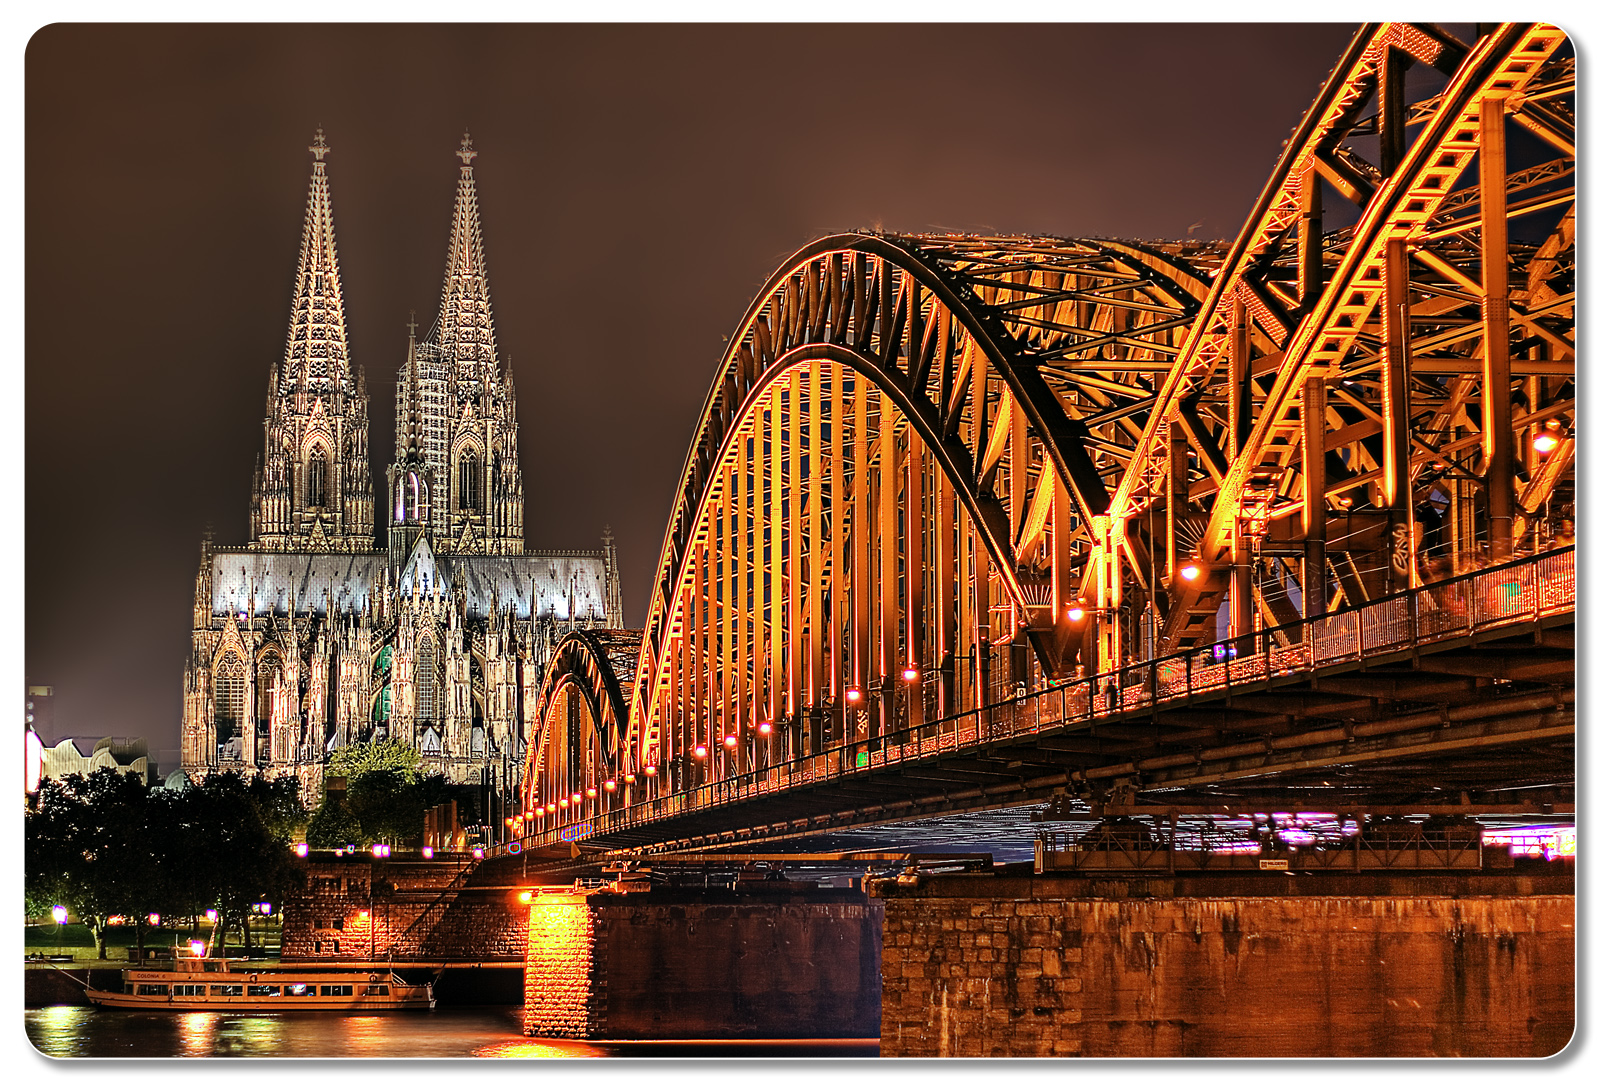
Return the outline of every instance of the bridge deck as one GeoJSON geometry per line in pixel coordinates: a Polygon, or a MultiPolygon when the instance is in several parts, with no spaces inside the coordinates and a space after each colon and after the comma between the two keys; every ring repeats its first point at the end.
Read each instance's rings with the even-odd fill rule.
{"type": "Polygon", "coordinates": [[[1448,793],[1570,783],[1573,725],[1575,550],[1564,548],[1445,581],[1355,608],[1083,679],[904,731],[885,739],[842,743],[781,764],[612,810],[569,812],[490,856],[574,840],[606,848],[714,846],[1046,800],[1066,792],[1103,799],[1108,791],[1175,792],[1262,797],[1315,787],[1370,803],[1439,802],[1438,776],[1448,779],[1448,793]]]}

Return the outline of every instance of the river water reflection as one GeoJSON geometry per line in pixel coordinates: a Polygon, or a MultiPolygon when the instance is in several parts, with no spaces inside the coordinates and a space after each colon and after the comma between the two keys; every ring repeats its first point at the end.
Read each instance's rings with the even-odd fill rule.
{"type": "Polygon", "coordinates": [[[602,1057],[876,1057],[879,1049],[875,1040],[738,1041],[605,1043],[530,1039],[521,1035],[520,1009],[440,1009],[430,1012],[400,1012],[373,1014],[313,1013],[243,1015],[211,1012],[102,1011],[89,1006],[55,1006],[25,1010],[25,1033],[36,1048],[52,1057],[602,1057]]]}

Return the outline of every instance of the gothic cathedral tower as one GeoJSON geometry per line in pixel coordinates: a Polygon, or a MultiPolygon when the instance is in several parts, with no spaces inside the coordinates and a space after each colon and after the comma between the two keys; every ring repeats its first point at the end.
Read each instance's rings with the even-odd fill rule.
{"type": "Polygon", "coordinates": [[[419,539],[425,537],[436,554],[516,555],[523,551],[523,493],[518,454],[514,382],[509,369],[499,371],[472,160],[477,155],[467,134],[457,152],[461,165],[438,318],[425,341],[417,342],[413,323],[405,362],[396,379],[396,460],[389,470],[389,556],[395,568],[404,564],[419,539]]]}
{"type": "Polygon", "coordinates": [[[314,160],[285,357],[269,376],[264,454],[258,459],[253,488],[250,548],[261,551],[371,551],[374,523],[368,455],[367,401],[362,370],[350,366],[325,159],[330,150],[320,128],[310,149],[314,160]]]}

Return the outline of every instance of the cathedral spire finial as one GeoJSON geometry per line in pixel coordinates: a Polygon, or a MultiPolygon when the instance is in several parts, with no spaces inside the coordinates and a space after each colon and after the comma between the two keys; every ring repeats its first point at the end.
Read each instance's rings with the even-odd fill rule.
{"type": "Polygon", "coordinates": [[[456,152],[463,162],[463,167],[469,168],[473,159],[479,153],[472,148],[471,136],[468,130],[463,136],[460,148],[456,152]]]}
{"type": "Polygon", "coordinates": [[[331,152],[331,148],[326,141],[323,130],[319,124],[312,145],[307,148],[315,157],[317,162],[321,163],[325,155],[331,152]]]}

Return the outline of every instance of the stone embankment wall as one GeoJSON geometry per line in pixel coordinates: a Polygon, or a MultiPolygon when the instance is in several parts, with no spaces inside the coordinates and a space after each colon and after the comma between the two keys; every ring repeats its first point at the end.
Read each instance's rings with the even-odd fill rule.
{"type": "Polygon", "coordinates": [[[881,907],[857,890],[785,890],[757,887],[749,891],[671,889],[645,893],[545,894],[531,908],[524,1020],[525,1032],[532,1036],[605,1039],[875,1037],[879,1028],[881,907]]]}
{"type": "Polygon", "coordinates": [[[1574,1033],[1574,900],[1570,876],[1386,878],[1373,875],[1234,881],[1233,892],[1268,890],[1278,895],[1228,895],[1226,882],[979,878],[928,880],[915,887],[878,886],[885,896],[881,1054],[895,1056],[1543,1056],[1558,1052],[1574,1033]]]}
{"type": "Polygon", "coordinates": [[[395,960],[442,961],[521,961],[526,945],[526,907],[519,901],[520,864],[513,859],[484,863],[447,858],[411,861],[355,856],[314,856],[307,867],[307,891],[283,904],[283,959],[289,960],[340,961],[387,957],[392,947],[395,960]]]}

